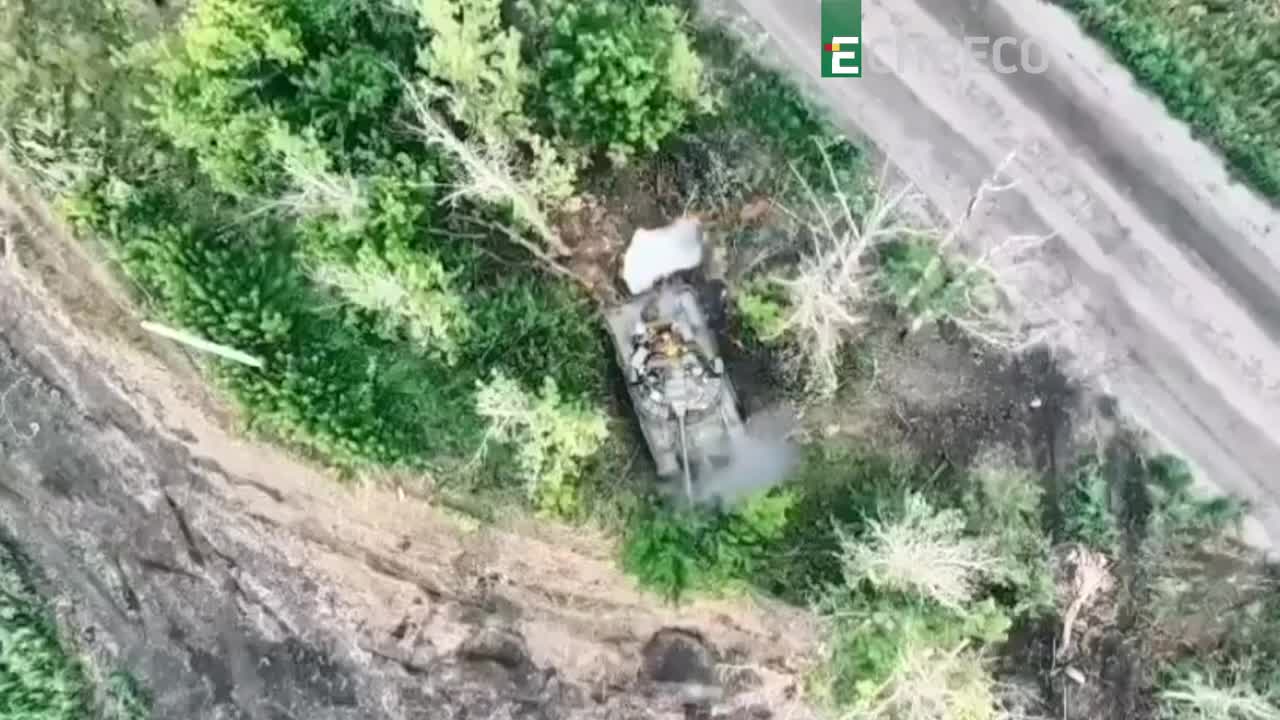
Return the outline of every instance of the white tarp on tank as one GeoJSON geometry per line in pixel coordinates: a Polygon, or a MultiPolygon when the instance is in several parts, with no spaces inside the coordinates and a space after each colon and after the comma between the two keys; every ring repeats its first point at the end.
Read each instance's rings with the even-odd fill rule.
{"type": "Polygon", "coordinates": [[[697,267],[703,260],[703,249],[701,227],[698,221],[692,218],[682,218],[665,227],[637,230],[623,258],[621,276],[631,294],[636,295],[649,289],[661,279],[681,271],[697,267]]]}

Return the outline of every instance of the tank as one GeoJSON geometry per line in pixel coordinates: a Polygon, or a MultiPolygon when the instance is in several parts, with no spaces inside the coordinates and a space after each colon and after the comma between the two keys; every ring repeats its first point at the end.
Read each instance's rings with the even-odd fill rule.
{"type": "Polygon", "coordinates": [[[746,432],[737,397],[725,369],[714,334],[694,287],[684,282],[667,281],[607,310],[605,315],[635,413],[660,478],[667,487],[678,487],[689,502],[705,496],[698,487],[698,479],[710,470],[724,468],[732,461],[732,449],[746,432]]]}

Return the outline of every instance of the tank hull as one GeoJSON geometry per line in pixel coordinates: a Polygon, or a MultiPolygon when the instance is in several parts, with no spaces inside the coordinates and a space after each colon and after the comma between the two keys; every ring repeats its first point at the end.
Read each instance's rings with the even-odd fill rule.
{"type": "Polygon", "coordinates": [[[623,373],[634,410],[660,479],[674,482],[676,487],[683,487],[687,452],[689,474],[695,487],[684,489],[693,497],[702,496],[696,487],[698,476],[709,467],[722,467],[730,463],[733,444],[746,432],[737,397],[728,376],[724,374],[717,342],[694,288],[684,283],[664,284],[607,310],[605,316],[619,366],[623,373]],[[683,432],[685,443],[681,445],[681,424],[672,406],[644,384],[636,382],[633,355],[636,349],[637,327],[643,327],[645,307],[656,309],[656,323],[678,323],[687,329],[689,342],[710,366],[719,368],[701,381],[685,407],[683,432]]]}

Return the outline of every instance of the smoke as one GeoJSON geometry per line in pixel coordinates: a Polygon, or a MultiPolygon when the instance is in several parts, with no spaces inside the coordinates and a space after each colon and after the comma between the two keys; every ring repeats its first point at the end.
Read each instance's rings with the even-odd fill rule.
{"type": "Polygon", "coordinates": [[[731,441],[731,462],[722,468],[707,468],[699,475],[696,492],[698,502],[718,504],[725,509],[734,507],[749,497],[782,483],[795,467],[799,456],[797,449],[789,439],[790,422],[779,413],[758,413],[747,421],[745,434],[731,441]]]}

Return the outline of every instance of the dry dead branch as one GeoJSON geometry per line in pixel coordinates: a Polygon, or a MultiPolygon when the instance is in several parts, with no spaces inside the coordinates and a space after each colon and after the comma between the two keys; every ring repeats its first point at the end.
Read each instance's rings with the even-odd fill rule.
{"type": "Polygon", "coordinates": [[[845,343],[856,338],[866,323],[866,312],[874,291],[874,259],[869,251],[877,245],[921,232],[906,220],[907,214],[900,211],[902,205],[915,191],[909,186],[887,193],[883,177],[873,196],[871,209],[859,218],[853,211],[844,190],[840,185],[828,154],[819,146],[835,196],[835,205],[823,201],[814,189],[793,166],[792,172],[800,182],[810,203],[810,212],[799,213],[782,206],[783,211],[808,229],[813,241],[812,250],[802,256],[798,269],[793,276],[776,280],[788,297],[788,312],[774,335],[789,334],[796,338],[813,390],[820,396],[832,394],[838,385],[838,370],[841,349],[845,343]]]}
{"type": "Polygon", "coordinates": [[[1071,600],[1063,616],[1062,642],[1057,651],[1058,658],[1066,656],[1072,645],[1075,624],[1081,611],[1089,605],[1097,594],[1105,591],[1113,585],[1114,579],[1109,570],[1109,560],[1100,553],[1081,546],[1076,546],[1070,551],[1068,562],[1072,568],[1071,600]]]}
{"type": "Polygon", "coordinates": [[[410,128],[429,145],[438,146],[459,163],[466,180],[445,197],[444,202],[453,202],[461,196],[510,207],[516,218],[533,230],[555,256],[564,257],[572,253],[552,227],[534,192],[515,166],[515,148],[489,134],[474,142],[464,141],[452,130],[447,121],[431,108],[431,103],[447,96],[447,91],[439,87],[405,82],[406,93],[416,121],[410,128]]]}
{"type": "MultiPolygon", "coordinates": [[[[962,213],[944,226],[934,230],[936,252],[921,274],[919,280],[899,302],[904,306],[911,306],[927,284],[951,257],[963,266],[963,275],[969,282],[962,283],[963,297],[959,308],[947,311],[946,317],[968,335],[988,345],[1013,352],[1019,351],[1039,341],[1042,336],[1024,332],[1015,321],[1011,301],[1016,295],[1011,285],[1003,281],[995,262],[1005,256],[1015,256],[1039,246],[1051,239],[1053,235],[1018,235],[1002,238],[976,253],[972,247],[965,253],[955,246],[963,237],[973,244],[982,244],[970,233],[970,226],[977,209],[997,195],[1018,188],[1018,181],[1007,179],[1008,171],[1017,157],[1017,150],[1009,152],[969,198],[962,213]]],[[[914,317],[908,330],[914,333],[926,323],[940,318],[936,312],[927,311],[914,317]]]]}
{"type": "MultiPolygon", "coordinates": [[[[910,183],[890,189],[888,166],[872,191],[870,208],[860,215],[853,212],[845,188],[841,188],[828,154],[820,147],[833,193],[831,200],[825,199],[793,168],[809,202],[803,213],[779,205],[782,211],[809,231],[813,244],[791,276],[773,279],[787,294],[789,310],[773,337],[787,334],[795,339],[813,390],[821,397],[835,391],[841,347],[861,333],[870,304],[882,296],[875,283],[877,247],[895,241],[926,242],[935,250],[916,283],[897,301],[901,307],[911,307],[951,257],[965,270],[960,307],[947,309],[945,317],[980,342],[1016,352],[1039,340],[1013,325],[1013,288],[1001,281],[996,260],[1021,254],[1047,241],[1051,236],[1022,235],[1002,239],[978,253],[960,251],[958,240],[967,235],[976,210],[993,196],[1014,189],[1018,184],[1004,177],[1017,155],[1011,152],[973,193],[960,216],[946,223],[918,219],[928,200],[910,183]]],[[[908,331],[914,332],[928,322],[941,318],[942,308],[918,313],[913,317],[908,331]]]]}

